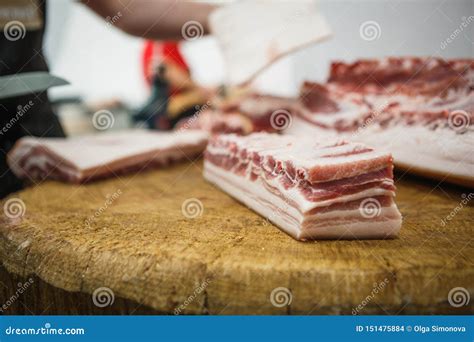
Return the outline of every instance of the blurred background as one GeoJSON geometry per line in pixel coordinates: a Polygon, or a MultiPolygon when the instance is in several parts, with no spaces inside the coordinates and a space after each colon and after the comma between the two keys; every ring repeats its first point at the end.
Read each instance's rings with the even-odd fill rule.
{"type": "MultiPolygon", "coordinates": [[[[416,56],[438,56],[450,58],[474,58],[474,2],[470,0],[441,1],[437,0],[397,1],[340,1],[321,0],[318,5],[334,31],[333,38],[281,60],[264,72],[255,82],[254,86],[261,91],[277,95],[294,96],[303,80],[324,81],[328,73],[330,62],[334,60],[350,61],[359,58],[411,55],[416,56]],[[365,30],[368,37],[361,33],[365,30]]],[[[82,5],[71,0],[49,0],[45,50],[52,73],[67,79],[73,85],[51,89],[50,95],[66,130],[70,135],[80,134],[93,130],[90,118],[91,111],[107,108],[114,111],[115,120],[114,129],[131,126],[130,114],[140,109],[148,101],[153,88],[147,77],[147,67],[144,63],[146,44],[144,40],[129,36],[116,29],[113,24],[114,18],[104,21],[82,5]]],[[[180,42],[179,49],[188,67],[193,81],[204,87],[217,87],[225,81],[225,66],[216,43],[212,37],[205,37],[199,40],[180,42]]]]}

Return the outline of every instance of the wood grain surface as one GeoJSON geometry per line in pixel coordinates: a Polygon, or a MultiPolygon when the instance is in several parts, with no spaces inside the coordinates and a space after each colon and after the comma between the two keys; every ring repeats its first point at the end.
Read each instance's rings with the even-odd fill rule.
{"type": "Polygon", "coordinates": [[[422,314],[436,313],[461,314],[474,313],[474,254],[473,241],[474,211],[471,190],[397,174],[397,203],[404,217],[400,238],[390,240],[297,242],[256,214],[204,181],[201,175],[202,162],[178,165],[166,170],[154,171],[78,186],[49,181],[11,196],[2,202],[3,212],[0,228],[0,304],[4,314],[124,313],[205,314],[422,314]],[[459,308],[448,303],[448,294],[453,288],[464,288],[470,300],[459,308]],[[98,293],[109,290],[114,300],[109,306],[106,296],[98,297],[98,293]],[[183,204],[196,204],[197,212],[183,210],[183,204]],[[20,215],[12,205],[19,204],[20,215]]]}

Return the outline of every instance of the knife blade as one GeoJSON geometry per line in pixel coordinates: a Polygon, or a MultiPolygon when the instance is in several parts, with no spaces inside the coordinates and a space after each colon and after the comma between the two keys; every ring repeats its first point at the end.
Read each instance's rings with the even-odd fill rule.
{"type": "Polygon", "coordinates": [[[52,87],[60,86],[69,84],[69,82],[61,78],[52,75],[47,72],[41,71],[39,72],[29,72],[12,75],[0,76],[0,99],[42,92],[52,87]]]}

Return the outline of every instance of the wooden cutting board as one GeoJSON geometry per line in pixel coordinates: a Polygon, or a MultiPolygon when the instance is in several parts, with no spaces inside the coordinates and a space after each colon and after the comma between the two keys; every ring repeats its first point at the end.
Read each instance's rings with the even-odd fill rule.
{"type": "Polygon", "coordinates": [[[287,314],[357,314],[474,313],[474,290],[473,201],[468,202],[470,190],[427,181],[404,174],[397,174],[397,202],[405,220],[400,237],[393,240],[297,242],[227,195],[205,182],[201,176],[202,162],[177,165],[167,170],[153,171],[81,186],[70,185],[49,181],[11,196],[10,202],[24,203],[24,216],[18,219],[10,219],[3,214],[0,229],[1,303],[10,302],[4,312],[8,314],[74,313],[287,314]],[[448,294],[454,288],[464,288],[470,298],[467,304],[460,307],[449,305],[448,294]],[[196,212],[182,210],[183,203],[197,203],[197,217],[191,218],[196,212]],[[94,304],[100,291],[110,293],[102,297],[103,308],[94,304]],[[12,295],[29,283],[28,287],[12,301],[12,295]]]}

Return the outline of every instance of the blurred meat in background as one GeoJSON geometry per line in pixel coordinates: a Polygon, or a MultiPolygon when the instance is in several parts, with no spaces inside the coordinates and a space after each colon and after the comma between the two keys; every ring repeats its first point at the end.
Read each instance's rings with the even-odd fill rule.
{"type": "MultiPolygon", "coordinates": [[[[113,113],[114,123],[110,130],[117,130],[138,125],[169,129],[186,117],[214,107],[219,87],[225,82],[224,62],[215,39],[211,37],[184,40],[178,43],[160,42],[148,42],[125,34],[114,27],[123,18],[119,15],[105,22],[79,4],[71,1],[50,0],[48,4],[49,13],[46,40],[46,52],[52,72],[65,78],[71,82],[71,86],[51,90],[50,95],[68,135],[74,135],[97,131],[92,122],[93,115],[99,110],[107,110],[113,113]],[[133,119],[135,114],[153,113],[156,107],[157,117],[148,120],[133,119]],[[164,66],[163,77],[159,74],[160,66],[164,66]],[[169,89],[160,92],[160,87],[169,89]]],[[[259,76],[251,85],[256,92],[273,96],[296,97],[303,80],[323,82],[327,79],[330,63],[334,60],[353,61],[360,58],[377,58],[389,56],[436,56],[446,58],[472,58],[472,38],[474,34],[474,25],[470,25],[446,45],[447,33],[455,32],[470,9],[470,1],[460,0],[454,6],[438,1],[387,3],[344,1],[320,1],[319,7],[331,26],[337,39],[328,40],[280,60],[259,76]],[[431,29],[424,32],[418,31],[420,16],[426,17],[430,13],[426,23],[431,29]],[[376,30],[374,37],[361,36],[361,30],[371,24],[376,30]],[[402,17],[404,26],[398,25],[402,17]]],[[[237,122],[246,129],[250,123],[239,115],[233,114],[237,122]]],[[[233,93],[227,88],[227,94],[233,93]]]]}

